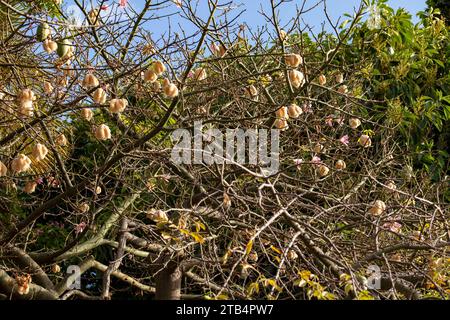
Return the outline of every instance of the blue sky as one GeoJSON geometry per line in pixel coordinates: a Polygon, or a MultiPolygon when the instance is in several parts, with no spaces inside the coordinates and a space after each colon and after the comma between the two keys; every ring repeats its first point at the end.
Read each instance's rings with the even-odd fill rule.
{"type": "MultiPolygon", "coordinates": [[[[270,0],[233,0],[234,5],[238,6],[238,10],[245,10],[239,21],[240,23],[244,22],[252,28],[260,27],[266,24],[264,19],[259,12],[263,9],[270,13],[270,0]]],[[[345,13],[353,13],[355,9],[359,6],[361,0],[327,0],[327,9],[332,20],[336,21],[345,13]]],[[[320,31],[322,22],[326,20],[322,4],[313,10],[303,15],[304,22],[314,27],[313,33],[320,31]]],[[[406,9],[414,16],[417,12],[422,10],[426,7],[425,0],[391,0],[387,2],[394,8],[402,7],[406,9]]],[[[302,5],[303,0],[293,0],[283,5],[280,15],[282,22],[286,23],[294,16],[296,12],[295,8],[302,5]]],[[[207,13],[207,0],[195,0],[190,3],[198,3],[199,12],[204,18],[207,13]]],[[[180,23],[184,31],[190,31],[193,25],[181,19],[175,19],[175,21],[180,23]]],[[[130,4],[138,7],[142,6],[143,1],[133,0],[129,0],[130,4]]],[[[319,1],[316,0],[307,0],[305,8],[311,7],[319,1]]],[[[179,10],[174,4],[168,8],[168,12],[175,12],[179,10]]],[[[325,28],[330,31],[330,26],[325,25],[325,28]]],[[[219,2],[224,3],[228,0],[222,0],[219,2]]]]}
{"type": "MultiPolygon", "coordinates": [[[[245,23],[253,29],[260,27],[267,23],[260,13],[261,9],[270,12],[270,0],[220,0],[220,3],[225,3],[229,1],[233,1],[233,5],[239,8],[235,10],[246,10],[240,17],[239,23],[245,23]]],[[[327,10],[332,20],[336,21],[345,13],[353,13],[355,9],[359,6],[361,0],[327,0],[327,10]]],[[[322,22],[326,21],[322,3],[313,10],[301,16],[303,20],[302,26],[305,22],[312,27],[314,33],[321,31],[322,22]]],[[[389,0],[388,4],[394,8],[402,7],[406,9],[414,16],[426,7],[425,0],[389,0]]],[[[279,14],[283,24],[286,23],[294,16],[296,12],[295,8],[302,5],[303,0],[292,0],[282,6],[279,14]]],[[[172,16],[172,21],[173,31],[179,32],[181,29],[189,33],[194,31],[193,25],[189,22],[176,16],[172,16]]],[[[206,17],[208,12],[207,7],[207,0],[189,0],[193,4],[198,3],[198,12],[201,17],[206,17]]],[[[148,26],[151,32],[155,34],[162,33],[161,26],[166,25],[167,20],[155,22],[148,26]]],[[[166,8],[157,13],[163,15],[169,13],[175,13],[180,11],[174,4],[169,4],[166,8]]],[[[137,11],[144,6],[144,0],[128,0],[129,5],[133,6],[137,11]]],[[[320,0],[307,0],[305,8],[310,8],[320,0]]],[[[97,3],[97,1],[86,0],[84,1],[90,8],[90,3],[97,3]]],[[[64,1],[67,7],[73,4],[73,0],[64,1]]],[[[108,0],[109,4],[115,3],[117,6],[118,0],[108,0]]],[[[325,29],[331,31],[330,25],[325,24],[325,29]]],[[[419,20],[415,19],[416,23],[419,20]]]]}

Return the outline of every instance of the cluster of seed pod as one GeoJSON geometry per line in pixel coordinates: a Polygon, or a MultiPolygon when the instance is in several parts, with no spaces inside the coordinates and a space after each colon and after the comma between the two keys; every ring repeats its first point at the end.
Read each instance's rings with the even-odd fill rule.
{"type": "Polygon", "coordinates": [[[280,108],[276,111],[276,118],[275,123],[274,123],[276,128],[282,130],[287,130],[289,127],[287,121],[290,118],[297,119],[303,112],[302,108],[300,107],[296,104],[292,104],[288,106],[288,107],[284,106],[280,108]]]}
{"type": "Polygon", "coordinates": [[[166,70],[166,68],[164,64],[160,61],[155,61],[150,68],[145,71],[144,76],[144,80],[148,82],[153,83],[157,81],[158,77],[162,75],[166,70]]]}

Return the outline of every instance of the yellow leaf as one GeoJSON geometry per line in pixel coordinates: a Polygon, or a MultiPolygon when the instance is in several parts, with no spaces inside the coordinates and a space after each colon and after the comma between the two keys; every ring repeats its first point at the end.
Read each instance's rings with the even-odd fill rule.
{"type": "Polygon", "coordinates": [[[246,248],[246,255],[247,255],[251,252],[253,245],[253,240],[250,240],[247,245],[246,248]]]}

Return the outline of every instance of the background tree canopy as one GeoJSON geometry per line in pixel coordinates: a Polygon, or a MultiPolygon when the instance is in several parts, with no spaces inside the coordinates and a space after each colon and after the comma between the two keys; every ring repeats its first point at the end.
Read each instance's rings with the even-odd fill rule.
{"type": "MultiPolygon", "coordinates": [[[[448,299],[450,295],[449,155],[450,85],[450,51],[449,28],[441,14],[431,8],[420,13],[418,25],[404,9],[392,10],[385,0],[364,2],[341,22],[326,21],[331,31],[313,33],[300,17],[310,10],[327,10],[323,1],[304,1],[286,25],[279,21],[286,1],[270,1],[271,8],[260,15],[268,24],[257,31],[237,22],[242,9],[224,10],[230,3],[207,0],[208,16],[201,16],[192,1],[143,1],[138,9],[132,1],[78,1],[0,1],[1,26],[0,59],[0,299],[375,299],[448,299]],[[253,163],[249,137],[244,162],[206,162],[208,149],[227,129],[279,130],[279,169],[269,173],[262,158],[253,163]],[[189,144],[189,156],[201,149],[201,163],[177,163],[172,154],[177,141],[172,134],[178,129],[193,136],[197,122],[203,123],[201,146],[189,144]],[[193,33],[174,33],[172,15],[178,15],[196,27],[193,33]],[[70,3],[81,13],[78,21],[66,13],[70,3]],[[148,27],[156,22],[161,32],[148,27]],[[379,270],[375,280],[370,270],[379,270]]],[[[429,1],[429,5],[448,17],[447,1],[429,1]]]]}

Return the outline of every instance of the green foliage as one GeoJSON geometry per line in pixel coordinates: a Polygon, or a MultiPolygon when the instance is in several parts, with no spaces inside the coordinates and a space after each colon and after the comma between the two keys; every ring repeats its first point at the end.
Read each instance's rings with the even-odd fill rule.
{"type": "Polygon", "coordinates": [[[427,5],[430,7],[437,9],[439,9],[442,16],[443,17],[445,18],[447,23],[450,21],[450,1],[448,0],[427,0],[427,5]]]}
{"type": "Polygon", "coordinates": [[[360,22],[351,34],[351,43],[340,57],[349,65],[359,65],[363,86],[370,99],[386,102],[375,106],[368,113],[376,119],[384,120],[385,124],[399,134],[400,142],[414,154],[416,162],[430,172],[434,180],[438,180],[447,170],[449,158],[448,141],[450,137],[449,127],[450,113],[450,77],[448,73],[450,57],[449,29],[437,15],[427,12],[421,14],[422,24],[414,25],[409,14],[403,8],[395,11],[380,0],[378,6],[381,18],[379,28],[369,28],[367,22],[360,22]]]}

